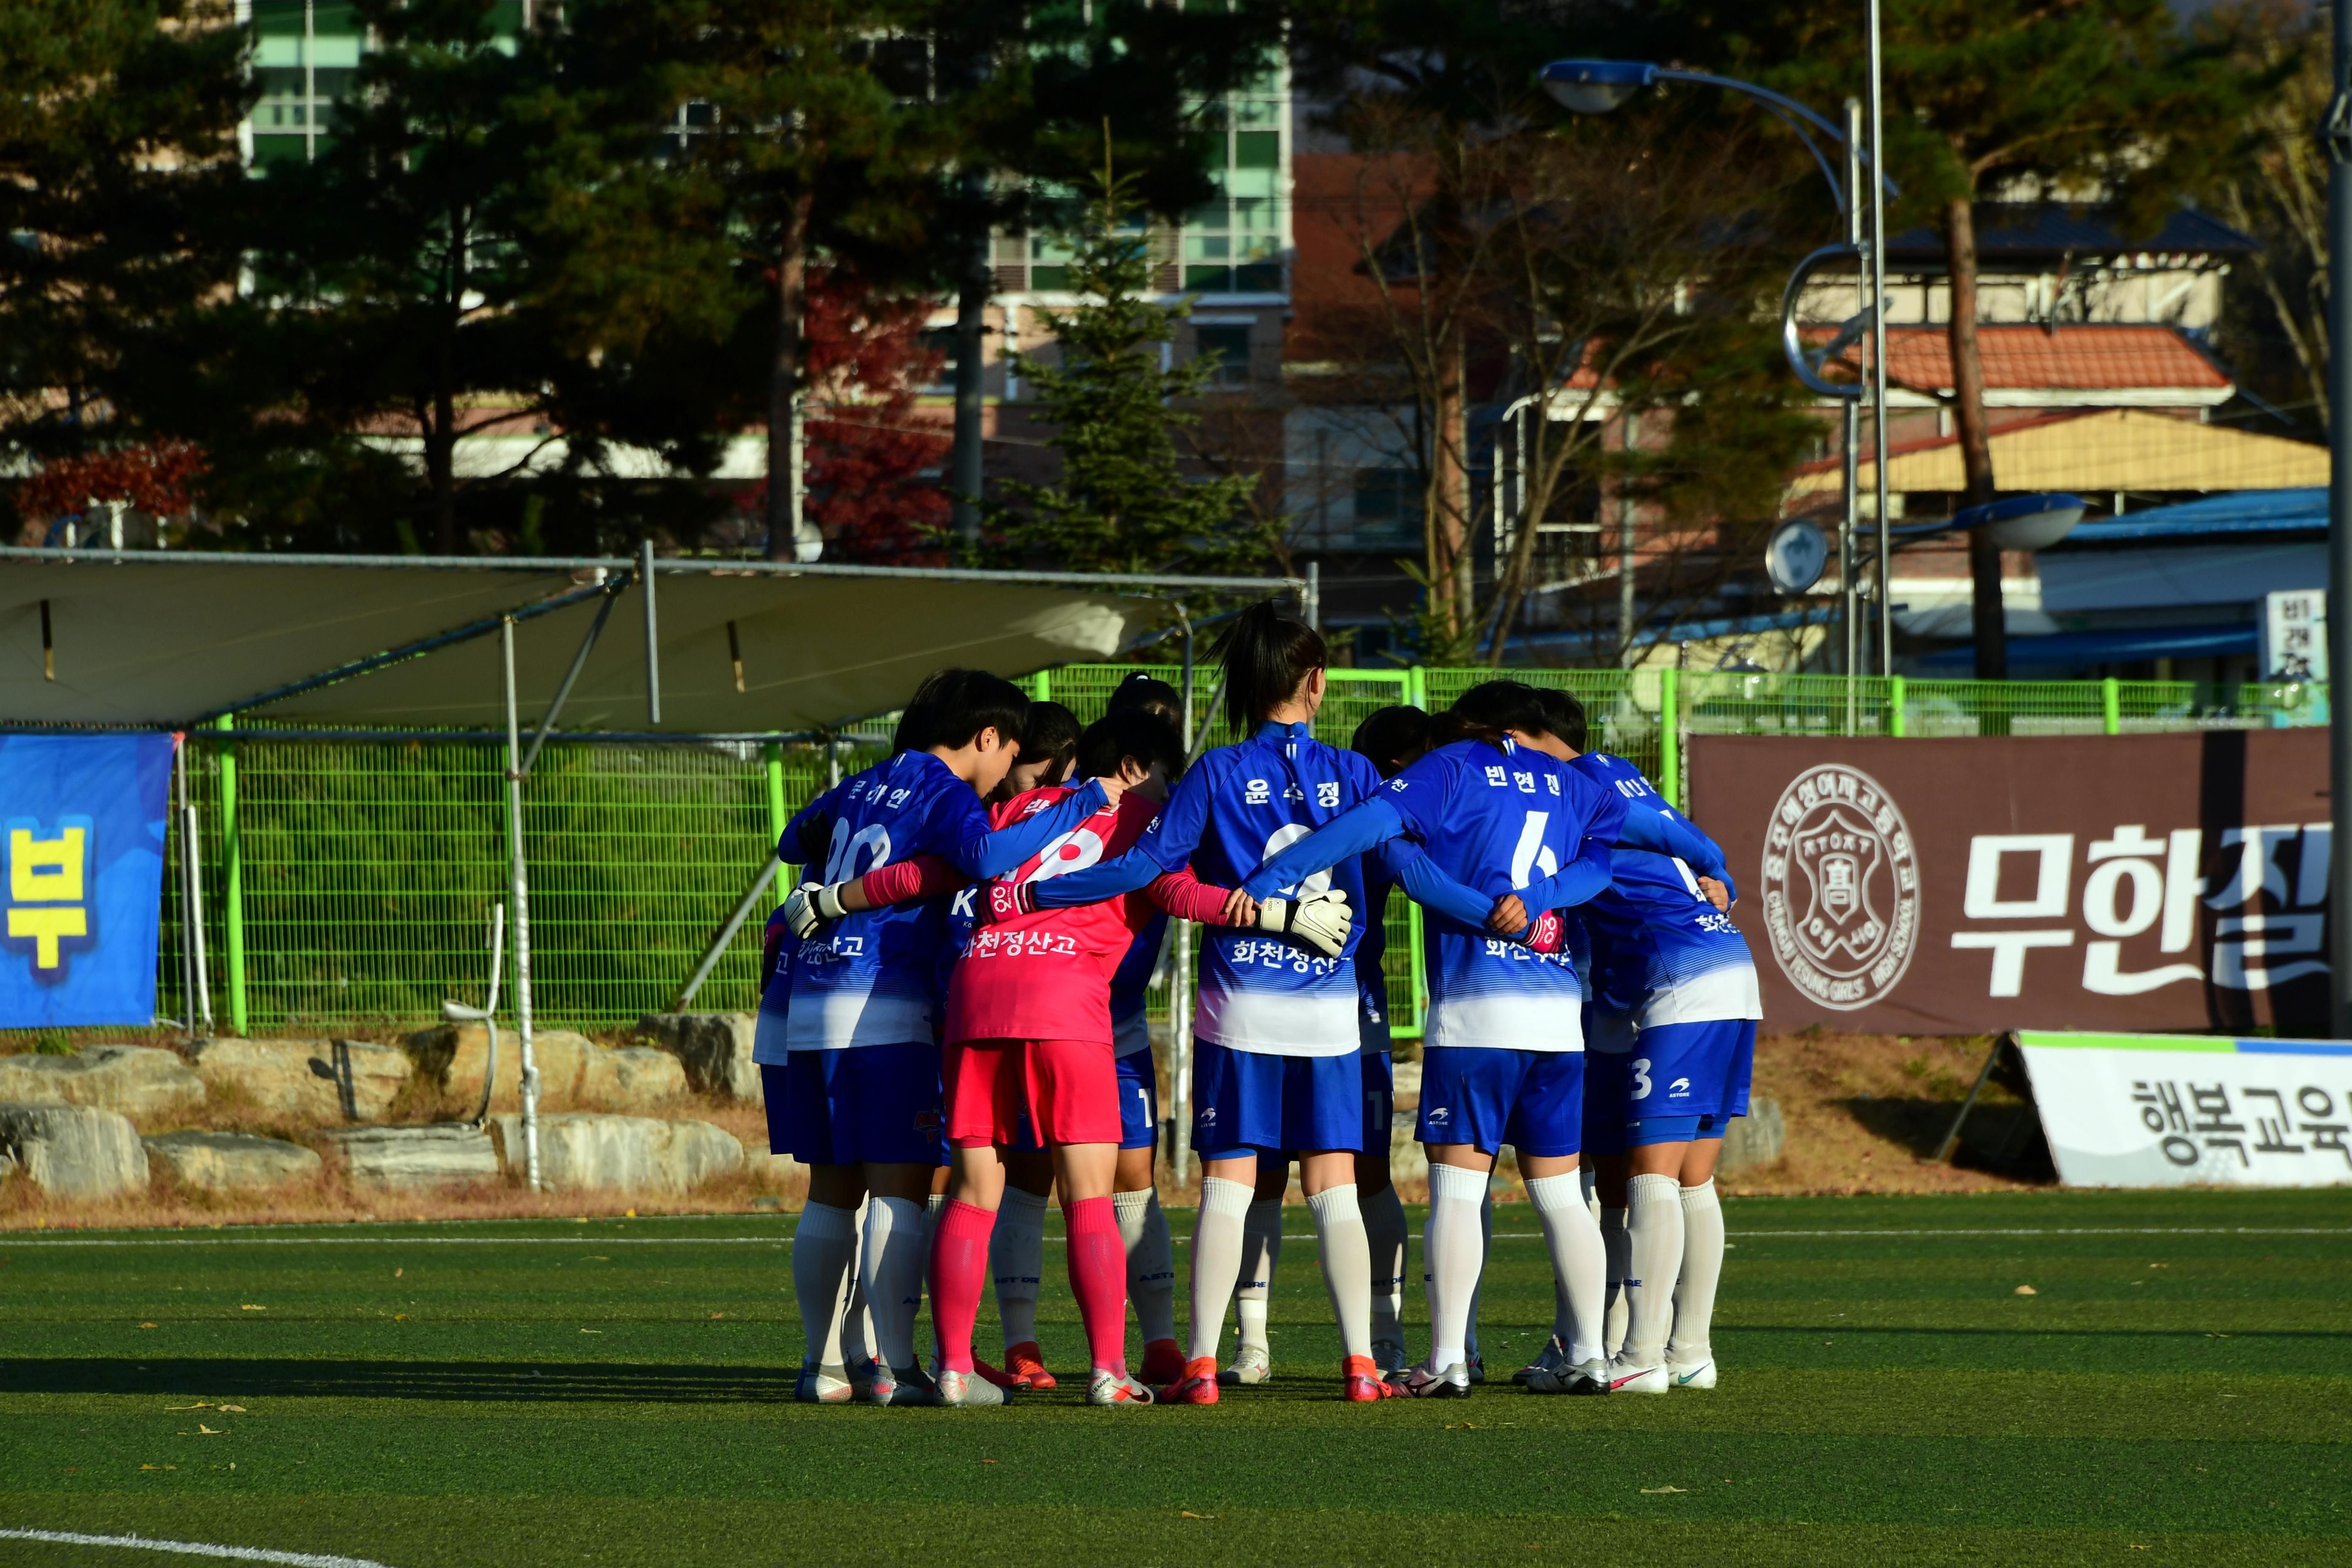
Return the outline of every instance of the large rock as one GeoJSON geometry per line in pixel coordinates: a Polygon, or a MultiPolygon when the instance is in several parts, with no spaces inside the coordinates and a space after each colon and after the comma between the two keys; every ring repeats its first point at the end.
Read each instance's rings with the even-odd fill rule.
{"type": "MultiPolygon", "coordinates": [[[[714,1176],[742,1169],[745,1158],[741,1143],[722,1129],[704,1121],[590,1113],[554,1113],[537,1119],[541,1186],[556,1192],[597,1191],[681,1194],[714,1176]]],[[[520,1114],[504,1113],[492,1118],[503,1166],[511,1176],[523,1177],[527,1165],[520,1114]]]]}
{"type": "MultiPolygon", "coordinates": [[[[572,1031],[534,1031],[533,1049],[542,1102],[637,1110],[656,1107],[685,1094],[688,1079],[679,1058],[649,1046],[608,1049],[572,1031]]],[[[470,1104],[478,1100],[488,1065],[489,1043],[487,1030],[480,1025],[441,1026],[409,1036],[408,1049],[419,1073],[435,1081],[445,1093],[470,1104]]],[[[520,1036],[509,1027],[498,1032],[494,1106],[520,1106],[520,1036]]]]}
{"type": "Polygon", "coordinates": [[[0,1104],[0,1147],[27,1179],[51,1195],[79,1200],[101,1200],[144,1189],[148,1181],[148,1159],[138,1134],[127,1117],[110,1110],[74,1105],[0,1104]]]}
{"type": "Polygon", "coordinates": [[[752,1058],[756,1020],[752,1013],[715,1013],[651,1014],[641,1016],[639,1031],[655,1038],[663,1050],[675,1054],[683,1065],[688,1083],[698,1092],[727,1096],[753,1106],[763,1103],[761,1076],[752,1058]]]}
{"type": "Polygon", "coordinates": [[[89,1046],[69,1056],[23,1055],[0,1058],[0,1102],[28,1104],[72,1104],[112,1111],[128,1116],[165,1116],[203,1104],[206,1094],[203,1080],[175,1052],[158,1047],[111,1044],[89,1046]]]}
{"type": "Polygon", "coordinates": [[[204,1045],[196,1058],[196,1071],[207,1082],[220,1086],[228,1099],[242,1099],[259,1110],[310,1122],[370,1121],[383,1117],[412,1077],[408,1054],[397,1047],[356,1041],[217,1038],[204,1045]]]}
{"type": "Polygon", "coordinates": [[[351,1184],[355,1188],[386,1191],[430,1190],[499,1180],[500,1173],[497,1152],[489,1133],[468,1123],[446,1123],[419,1126],[346,1128],[320,1134],[321,1144],[338,1151],[345,1162],[351,1184]]]}
{"type": "Polygon", "coordinates": [[[1785,1151],[1785,1119],[1776,1100],[1767,1097],[1753,1097],[1747,1116],[1731,1120],[1717,1161],[1717,1174],[1734,1175],[1763,1170],[1780,1162],[1785,1151]]]}
{"type": "Polygon", "coordinates": [[[160,1165],[184,1184],[215,1193],[272,1187],[315,1175],[322,1166],[318,1153],[291,1142],[237,1132],[185,1131],[143,1138],[142,1142],[151,1163],[160,1165]]]}

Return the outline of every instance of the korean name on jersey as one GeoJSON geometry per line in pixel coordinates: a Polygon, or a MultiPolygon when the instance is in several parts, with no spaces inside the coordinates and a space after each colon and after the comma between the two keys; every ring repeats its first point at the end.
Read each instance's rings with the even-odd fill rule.
{"type": "MultiPolygon", "coordinates": [[[[1646,850],[1619,847],[1610,851],[1612,886],[1579,910],[1593,942],[1593,978],[1597,1002],[1609,1010],[1632,1014],[1643,1028],[1673,1024],[1761,1018],[1760,987],[1750,951],[1733,921],[1705,899],[1693,868],[1681,858],[1646,850]]],[[[1568,767],[1623,797],[1628,812],[1646,810],[1680,817],[1632,763],[1613,755],[1588,752],[1568,767]]]]}

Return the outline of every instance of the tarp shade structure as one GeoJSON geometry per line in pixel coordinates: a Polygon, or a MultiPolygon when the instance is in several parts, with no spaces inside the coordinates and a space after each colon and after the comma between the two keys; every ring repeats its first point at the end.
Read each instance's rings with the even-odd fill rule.
{"type": "MultiPolygon", "coordinates": [[[[1008,673],[1111,656],[1165,614],[1164,601],[1032,585],[921,579],[810,576],[672,571],[666,562],[656,574],[662,724],[647,723],[641,599],[633,585],[625,592],[560,718],[561,729],[715,734],[797,732],[898,707],[924,675],[944,665],[970,665],[1008,673]],[[743,690],[735,689],[734,652],[741,654],[743,690]]],[[[256,718],[404,727],[501,727],[505,721],[498,641],[486,637],[291,697],[255,710],[256,718]]],[[[593,598],[519,626],[516,671],[527,721],[545,708],[595,615],[593,598]]]]}
{"type": "Polygon", "coordinates": [[[0,717],[14,722],[176,726],[291,682],[572,592],[579,586],[572,573],[545,566],[441,570],[255,556],[234,562],[92,554],[78,560],[36,559],[10,551],[0,556],[0,717]],[[41,605],[47,601],[55,680],[45,679],[41,605]]]}

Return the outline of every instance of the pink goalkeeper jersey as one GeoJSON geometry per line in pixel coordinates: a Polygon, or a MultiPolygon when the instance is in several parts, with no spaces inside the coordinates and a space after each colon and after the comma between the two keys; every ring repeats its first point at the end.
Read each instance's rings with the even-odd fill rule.
{"type": "MultiPolygon", "coordinates": [[[[1114,1038],[1109,1003],[1109,983],[1139,931],[1150,922],[1156,910],[1148,893],[1140,891],[1084,906],[1035,910],[975,928],[960,952],[949,987],[946,1039],[1062,1039],[1111,1044],[1114,1038]]],[[[1014,886],[1084,868],[1123,853],[1136,842],[1159,808],[1131,792],[1054,841],[1001,881],[1014,886]]],[[[1064,786],[1048,786],[1015,796],[992,810],[992,826],[999,827],[1055,804],[1071,792],[1064,786]]]]}

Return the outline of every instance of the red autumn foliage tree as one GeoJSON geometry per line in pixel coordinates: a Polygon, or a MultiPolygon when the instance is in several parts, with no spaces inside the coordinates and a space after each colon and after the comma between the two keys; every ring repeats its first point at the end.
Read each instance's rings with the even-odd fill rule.
{"type": "MultiPolygon", "coordinates": [[[[945,433],[932,434],[916,416],[916,390],[936,376],[943,356],[921,337],[930,304],[921,297],[886,295],[847,272],[832,268],[811,277],[805,318],[806,431],[805,515],[824,536],[826,560],[856,563],[943,564],[946,558],[936,539],[950,515],[939,471],[950,444],[945,433]]],[[[765,510],[765,483],[745,496],[740,503],[754,519],[765,510]]]]}
{"type": "Polygon", "coordinates": [[[157,516],[176,516],[191,510],[190,485],[209,467],[201,448],[184,442],[166,441],[91,452],[48,460],[17,488],[17,511],[27,520],[45,521],[84,510],[93,502],[122,502],[135,510],[157,516]]]}

